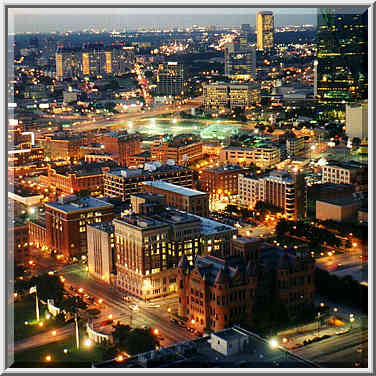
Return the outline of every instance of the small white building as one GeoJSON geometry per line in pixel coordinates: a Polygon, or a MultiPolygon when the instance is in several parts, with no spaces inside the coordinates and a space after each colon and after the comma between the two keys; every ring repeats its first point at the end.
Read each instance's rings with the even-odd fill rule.
{"type": "Polygon", "coordinates": [[[222,331],[216,332],[211,334],[211,349],[216,351],[225,356],[235,355],[244,351],[246,347],[250,342],[250,336],[242,331],[235,328],[229,328],[222,331]]]}

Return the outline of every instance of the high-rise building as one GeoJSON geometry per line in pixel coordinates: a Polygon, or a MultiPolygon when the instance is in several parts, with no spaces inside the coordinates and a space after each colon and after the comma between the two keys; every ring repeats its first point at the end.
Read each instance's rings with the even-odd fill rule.
{"type": "Polygon", "coordinates": [[[242,35],[236,39],[235,39],[233,43],[227,45],[225,49],[225,75],[230,78],[235,79],[248,80],[256,78],[256,51],[254,46],[248,45],[247,38],[243,35],[242,35]]]}
{"type": "Polygon", "coordinates": [[[347,136],[351,139],[355,138],[364,139],[368,139],[368,101],[364,101],[366,102],[350,105],[346,105],[346,132],[347,136]]]}
{"type": "Polygon", "coordinates": [[[257,35],[257,50],[266,50],[274,48],[274,17],[273,12],[261,11],[257,13],[256,27],[257,35]]]}
{"type": "Polygon", "coordinates": [[[367,64],[368,56],[367,52],[368,48],[367,38],[368,30],[368,13],[366,8],[348,9],[324,8],[320,8],[318,15],[318,34],[317,57],[318,61],[317,82],[317,93],[319,102],[329,104],[336,108],[344,108],[344,103],[350,103],[358,100],[367,98],[367,82],[368,68],[367,64]]]}
{"type": "Polygon", "coordinates": [[[172,61],[162,64],[160,64],[157,75],[157,94],[161,96],[178,96],[183,94],[184,90],[184,70],[183,65],[177,62],[170,62],[172,61]]]}

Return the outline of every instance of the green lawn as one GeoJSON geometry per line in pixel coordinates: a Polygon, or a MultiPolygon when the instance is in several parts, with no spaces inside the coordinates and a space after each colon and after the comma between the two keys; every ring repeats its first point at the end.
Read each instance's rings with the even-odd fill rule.
{"type": "Polygon", "coordinates": [[[84,342],[87,337],[87,333],[81,330],[80,342],[81,350],[76,349],[75,337],[71,336],[63,341],[52,343],[39,347],[34,348],[21,352],[15,354],[15,362],[11,368],[64,368],[68,367],[75,368],[91,368],[92,362],[99,362],[105,360],[103,359],[104,347],[101,345],[97,345],[93,344],[90,348],[85,347],[84,342]],[[46,356],[51,356],[51,361],[46,361],[46,356]],[[67,354],[64,353],[64,349],[68,350],[67,354]]]}
{"type": "Polygon", "coordinates": [[[40,319],[43,323],[43,327],[41,327],[37,324],[36,320],[35,299],[35,295],[27,295],[20,300],[14,303],[14,340],[17,341],[24,338],[39,334],[45,331],[52,330],[65,325],[63,322],[55,320],[52,316],[49,320],[46,320],[47,305],[39,303],[40,319]],[[24,325],[26,320],[30,324],[24,325]]]}

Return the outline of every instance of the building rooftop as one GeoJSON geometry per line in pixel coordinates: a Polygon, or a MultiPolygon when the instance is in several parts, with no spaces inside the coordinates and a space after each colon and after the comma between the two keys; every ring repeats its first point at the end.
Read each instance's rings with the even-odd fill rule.
{"type": "Polygon", "coordinates": [[[338,167],[352,170],[351,169],[355,170],[357,169],[366,168],[367,166],[367,164],[366,164],[352,160],[350,161],[342,162],[333,160],[329,160],[327,166],[325,167],[338,167]]]}
{"type": "Polygon", "coordinates": [[[347,206],[357,204],[361,202],[361,199],[353,196],[349,196],[349,197],[336,198],[328,199],[317,200],[317,202],[321,202],[333,205],[340,206],[347,206]]]}
{"type": "Polygon", "coordinates": [[[243,171],[244,173],[245,168],[238,165],[222,165],[222,166],[211,168],[204,169],[204,171],[206,171],[218,173],[224,173],[232,171],[243,171]]]}
{"type": "Polygon", "coordinates": [[[211,337],[209,336],[189,341],[180,342],[171,346],[136,355],[121,362],[114,360],[109,360],[101,363],[93,364],[93,368],[139,368],[143,367],[150,368],[317,368],[318,365],[280,347],[276,349],[272,349],[267,341],[256,334],[248,331],[238,326],[237,326],[213,333],[211,337]],[[224,355],[213,349],[212,342],[216,336],[226,340],[231,339],[236,339],[240,337],[248,337],[248,344],[245,348],[231,355],[224,355]]]}
{"type": "Polygon", "coordinates": [[[177,185],[166,182],[159,180],[155,181],[147,181],[142,183],[142,184],[171,192],[173,192],[177,194],[189,197],[191,197],[203,195],[207,195],[207,193],[205,192],[200,191],[187,188],[177,185]]]}
{"type": "Polygon", "coordinates": [[[62,211],[66,213],[78,212],[90,210],[100,208],[113,208],[114,206],[102,200],[92,197],[78,197],[74,195],[69,196],[65,196],[54,202],[49,202],[45,204],[46,207],[50,207],[54,209],[62,211]]]}
{"type": "Polygon", "coordinates": [[[108,174],[126,178],[127,177],[135,177],[147,175],[151,175],[163,172],[175,171],[182,170],[188,170],[187,168],[182,166],[176,165],[172,165],[164,164],[159,166],[158,168],[156,164],[154,164],[155,168],[154,170],[149,169],[141,168],[119,168],[113,169],[105,173],[107,173],[108,174]]]}
{"type": "Polygon", "coordinates": [[[59,166],[53,167],[57,174],[64,175],[74,174],[79,177],[102,174],[104,168],[114,167],[115,163],[111,161],[105,162],[83,163],[75,165],[59,166]]]}
{"type": "Polygon", "coordinates": [[[102,223],[98,223],[87,225],[93,227],[109,234],[114,233],[114,227],[112,223],[113,222],[100,222],[102,223]]]}

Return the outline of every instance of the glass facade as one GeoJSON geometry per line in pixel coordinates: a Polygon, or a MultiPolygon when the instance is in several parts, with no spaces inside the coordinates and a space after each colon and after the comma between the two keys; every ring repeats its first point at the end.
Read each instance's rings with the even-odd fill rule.
{"type": "Polygon", "coordinates": [[[317,73],[317,93],[319,102],[335,105],[335,107],[367,98],[367,84],[368,68],[367,64],[368,56],[367,52],[368,48],[367,38],[368,30],[367,23],[368,13],[366,9],[340,9],[333,8],[329,9],[320,9],[318,15],[318,37],[317,44],[318,48],[317,55],[318,62],[317,73]]]}

